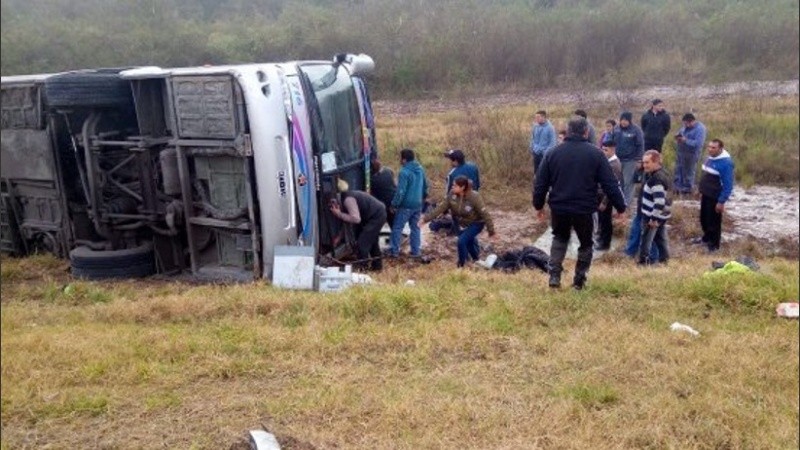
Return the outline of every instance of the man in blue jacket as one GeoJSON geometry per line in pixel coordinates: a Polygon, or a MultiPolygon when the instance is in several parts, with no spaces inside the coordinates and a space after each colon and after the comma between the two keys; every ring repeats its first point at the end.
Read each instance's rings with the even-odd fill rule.
{"type": "Polygon", "coordinates": [[[418,225],[424,200],[428,195],[428,187],[424,169],[415,158],[415,152],[410,149],[403,149],[400,153],[401,162],[402,166],[398,174],[397,187],[391,206],[395,213],[390,240],[391,249],[389,254],[394,257],[399,256],[399,250],[402,231],[406,223],[409,223],[410,235],[411,256],[416,257],[421,256],[421,238],[420,229],[418,225]]]}
{"type": "Polygon", "coordinates": [[[722,216],[726,203],[730,197],[734,184],[734,164],[730,155],[724,148],[723,142],[718,139],[714,139],[707,145],[708,155],[702,167],[702,173],[699,185],[699,189],[701,196],[701,202],[700,219],[703,236],[692,242],[706,245],[709,251],[713,252],[719,249],[721,238],[722,216]]]}
{"type": "Polygon", "coordinates": [[[545,155],[535,181],[533,195],[533,206],[540,221],[544,219],[544,206],[546,198],[550,207],[553,238],[550,254],[549,287],[560,288],[561,275],[571,233],[574,228],[580,242],[573,281],[573,287],[578,290],[583,289],[592,262],[593,246],[593,215],[597,207],[598,184],[609,199],[611,205],[621,214],[625,212],[626,206],[619,184],[605,155],[588,142],[588,122],[580,116],[571,120],[568,125],[568,135],[563,143],[545,155]]]}
{"type": "Polygon", "coordinates": [[[535,113],[534,124],[532,129],[530,145],[529,149],[533,158],[533,162],[534,178],[546,152],[555,147],[557,144],[556,132],[553,126],[547,118],[547,114],[545,110],[540,110],[535,113]]]}
{"type": "Polygon", "coordinates": [[[451,149],[444,153],[444,157],[449,158],[452,167],[447,176],[447,186],[446,195],[449,195],[453,182],[458,176],[466,176],[472,183],[472,189],[479,192],[480,186],[479,168],[473,162],[466,162],[464,153],[459,149],[451,149]]]}
{"type": "Polygon", "coordinates": [[[694,189],[694,185],[695,175],[706,136],[706,127],[700,122],[695,117],[692,113],[686,113],[682,118],[683,125],[675,137],[677,145],[677,149],[674,178],[674,188],[677,194],[684,195],[688,195],[692,193],[694,189]]]}
{"type": "Polygon", "coordinates": [[[644,152],[644,142],[642,130],[636,125],[632,123],[632,113],[626,111],[621,113],[619,123],[614,129],[612,141],[616,142],[616,153],[621,163],[623,178],[623,190],[626,204],[630,205],[632,201],[634,192],[634,179],[644,152]]]}

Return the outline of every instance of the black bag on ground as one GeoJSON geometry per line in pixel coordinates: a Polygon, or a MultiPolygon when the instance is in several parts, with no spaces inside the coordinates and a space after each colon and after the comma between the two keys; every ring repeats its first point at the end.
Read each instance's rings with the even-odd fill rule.
{"type": "Polygon", "coordinates": [[[548,272],[549,266],[549,255],[539,248],[531,246],[525,246],[520,250],[508,251],[499,256],[492,268],[509,272],[515,272],[524,267],[531,269],[538,269],[544,272],[548,272]]]}

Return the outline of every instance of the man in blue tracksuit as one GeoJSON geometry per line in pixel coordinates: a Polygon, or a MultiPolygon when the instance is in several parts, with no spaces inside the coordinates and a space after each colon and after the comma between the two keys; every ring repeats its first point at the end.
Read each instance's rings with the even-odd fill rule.
{"type": "Polygon", "coordinates": [[[695,175],[706,136],[706,127],[700,122],[695,117],[692,113],[686,113],[682,118],[683,125],[675,137],[677,145],[677,150],[674,175],[674,188],[677,194],[691,194],[694,189],[694,185],[695,175]]]}
{"type": "Polygon", "coordinates": [[[730,155],[724,148],[723,141],[714,138],[707,146],[708,156],[702,167],[702,173],[699,184],[699,190],[701,194],[701,202],[700,219],[703,236],[694,242],[706,245],[709,251],[713,252],[719,249],[721,238],[722,214],[733,190],[734,182],[734,164],[730,155]]]}
{"type": "Polygon", "coordinates": [[[636,125],[632,123],[632,113],[626,111],[621,114],[619,123],[614,130],[612,140],[617,143],[616,152],[622,166],[623,182],[622,186],[626,204],[631,205],[634,192],[634,179],[644,152],[644,140],[642,130],[636,125]]]}
{"type": "Polygon", "coordinates": [[[395,257],[399,255],[400,240],[402,231],[406,223],[409,223],[411,255],[415,257],[421,256],[421,233],[418,225],[424,200],[428,196],[426,175],[423,168],[415,158],[415,152],[410,149],[403,149],[400,153],[401,162],[402,166],[398,174],[397,187],[391,206],[395,213],[390,240],[391,246],[390,255],[395,257]]]}
{"type": "Polygon", "coordinates": [[[540,110],[535,113],[534,124],[532,129],[530,145],[529,149],[533,158],[533,162],[534,178],[546,152],[557,145],[556,133],[554,128],[547,118],[547,114],[545,110],[540,110]]]}

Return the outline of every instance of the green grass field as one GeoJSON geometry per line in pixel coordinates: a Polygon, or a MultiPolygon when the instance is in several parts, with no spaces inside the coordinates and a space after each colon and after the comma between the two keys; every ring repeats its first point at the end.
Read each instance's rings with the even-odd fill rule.
{"type": "Polygon", "coordinates": [[[528,271],[511,274],[452,269],[450,260],[409,270],[392,268],[377,276],[379,284],[334,295],[279,291],[262,283],[234,286],[197,286],[162,281],[80,282],[69,279],[64,262],[41,257],[2,261],[2,448],[227,448],[242,441],[246,431],[265,425],[289,448],[795,448],[798,444],[798,321],[775,317],[776,304],[798,299],[798,262],[779,259],[761,260],[762,271],[746,275],[703,276],[712,259],[700,257],[658,269],[642,269],[627,261],[595,264],[586,291],[548,290],[544,273],[528,271]],[[699,338],[668,330],[673,321],[689,324],[701,332],[699,338]],[[402,285],[406,278],[417,280],[414,286],[402,285]]]}

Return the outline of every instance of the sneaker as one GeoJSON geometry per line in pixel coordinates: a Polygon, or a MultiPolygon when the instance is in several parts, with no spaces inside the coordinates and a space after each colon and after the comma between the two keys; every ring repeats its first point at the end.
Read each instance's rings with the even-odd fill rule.
{"type": "Polygon", "coordinates": [[[560,288],[561,284],[560,280],[560,276],[556,275],[550,275],[548,286],[551,288],[560,288]]]}
{"type": "Polygon", "coordinates": [[[697,245],[706,244],[706,243],[702,237],[695,237],[697,238],[693,238],[688,242],[693,245],[697,245]]]}

